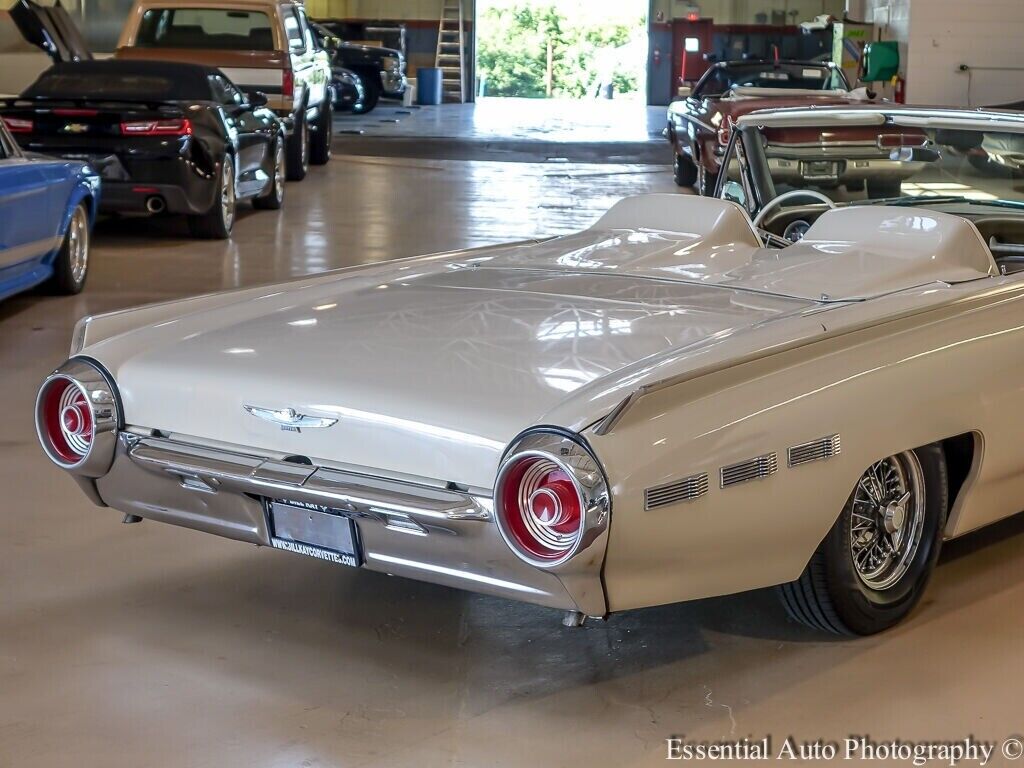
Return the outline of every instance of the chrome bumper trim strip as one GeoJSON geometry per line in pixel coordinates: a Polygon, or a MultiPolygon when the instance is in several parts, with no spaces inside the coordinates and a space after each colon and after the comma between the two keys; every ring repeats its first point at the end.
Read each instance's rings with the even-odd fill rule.
{"type": "Polygon", "coordinates": [[[504,590],[540,595],[544,594],[543,591],[529,586],[463,570],[456,569],[440,565],[377,553],[368,552],[367,557],[371,560],[375,560],[384,563],[443,575],[460,580],[467,580],[495,587],[504,590]]]}
{"type": "Polygon", "coordinates": [[[268,497],[283,496],[293,500],[321,504],[394,524],[396,517],[418,517],[441,522],[448,520],[485,522],[491,519],[491,500],[462,492],[422,486],[320,467],[206,448],[159,438],[146,438],[121,432],[121,439],[132,462],[144,469],[175,476],[188,490],[214,492],[221,488],[268,497]]]}

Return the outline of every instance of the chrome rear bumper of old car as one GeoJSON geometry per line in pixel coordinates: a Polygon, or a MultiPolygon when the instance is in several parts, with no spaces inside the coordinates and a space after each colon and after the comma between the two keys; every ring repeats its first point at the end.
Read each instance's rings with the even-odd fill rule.
{"type": "Polygon", "coordinates": [[[606,603],[599,570],[588,578],[563,581],[557,574],[524,563],[505,544],[494,521],[491,498],[459,490],[408,483],[325,467],[279,460],[240,451],[215,449],[160,437],[147,437],[120,431],[111,471],[94,481],[101,502],[122,512],[260,545],[272,545],[267,500],[322,505],[356,521],[365,567],[372,570],[591,615],[605,615],[606,603]]]}
{"type": "Polygon", "coordinates": [[[768,153],[768,166],[773,179],[777,181],[855,181],[873,178],[909,178],[921,169],[922,164],[890,159],[888,155],[880,155],[875,152],[842,151],[825,148],[817,152],[802,152],[768,153]]]}

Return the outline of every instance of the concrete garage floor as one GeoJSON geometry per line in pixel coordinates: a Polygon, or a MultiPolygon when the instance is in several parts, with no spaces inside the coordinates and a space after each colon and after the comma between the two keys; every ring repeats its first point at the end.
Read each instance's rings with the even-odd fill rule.
{"type": "Polygon", "coordinates": [[[489,98],[474,103],[403,107],[395,102],[383,102],[368,115],[337,114],[335,120],[336,139],[348,154],[377,155],[385,145],[389,156],[436,157],[465,160],[502,160],[531,162],[537,158],[581,162],[658,163],[671,162],[672,153],[661,133],[666,125],[666,108],[629,100],[556,100],[505,98],[489,98]]]}
{"type": "Polygon", "coordinates": [[[65,355],[73,322],[81,315],[364,262],[583,228],[618,197],[635,192],[674,190],[667,168],[338,158],[288,190],[283,212],[243,212],[232,243],[192,242],[178,221],[106,221],[96,231],[90,284],[79,298],[26,295],[0,304],[0,383],[6,414],[0,444],[0,767],[123,766],[632,766],[660,764],[669,734],[705,740],[773,735],[776,746],[790,734],[809,741],[863,734],[882,739],[1002,739],[1021,730],[1021,644],[1024,625],[1024,522],[1020,518],[948,547],[925,601],[907,624],[881,638],[839,642],[789,624],[770,591],[639,611],[574,630],[563,628],[553,611],[353,570],[150,522],[124,527],[117,512],[92,507],[71,480],[45,461],[33,434],[31,412],[36,385],[65,355]]]}

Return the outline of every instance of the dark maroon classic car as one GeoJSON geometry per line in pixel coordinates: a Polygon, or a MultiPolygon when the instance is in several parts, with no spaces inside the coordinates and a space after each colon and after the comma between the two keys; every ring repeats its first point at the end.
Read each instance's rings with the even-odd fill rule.
{"type": "MultiPolygon", "coordinates": [[[[773,61],[729,61],[713,64],[692,89],[680,88],[680,99],[669,105],[667,135],[675,151],[674,171],[676,183],[681,186],[696,186],[700,194],[713,194],[718,181],[721,160],[729,140],[732,122],[741,115],[768,108],[803,107],[813,104],[828,105],[859,104],[865,101],[865,91],[853,92],[841,69],[831,62],[773,61]]],[[[821,154],[822,142],[815,137],[805,148],[807,157],[796,158],[793,173],[820,180],[822,174],[834,175],[836,184],[879,183],[870,179],[843,178],[847,169],[838,167],[821,154]]]]}

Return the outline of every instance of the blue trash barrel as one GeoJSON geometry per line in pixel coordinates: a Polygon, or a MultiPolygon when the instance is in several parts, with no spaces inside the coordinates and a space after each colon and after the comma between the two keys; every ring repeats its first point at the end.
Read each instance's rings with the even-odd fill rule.
{"type": "Polygon", "coordinates": [[[442,103],[442,69],[433,67],[419,67],[416,74],[417,105],[438,105],[442,103]]]}

